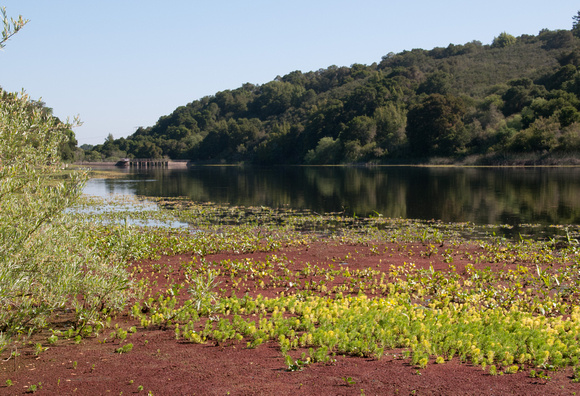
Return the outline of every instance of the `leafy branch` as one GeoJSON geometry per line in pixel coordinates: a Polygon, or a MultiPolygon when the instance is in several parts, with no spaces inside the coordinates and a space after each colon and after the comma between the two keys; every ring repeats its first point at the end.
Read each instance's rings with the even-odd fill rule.
{"type": "Polygon", "coordinates": [[[0,7],[0,11],[2,15],[4,27],[2,33],[2,38],[0,41],[0,48],[4,48],[6,42],[26,25],[29,21],[28,19],[24,19],[20,14],[18,19],[10,18],[7,15],[5,7],[0,7]]]}

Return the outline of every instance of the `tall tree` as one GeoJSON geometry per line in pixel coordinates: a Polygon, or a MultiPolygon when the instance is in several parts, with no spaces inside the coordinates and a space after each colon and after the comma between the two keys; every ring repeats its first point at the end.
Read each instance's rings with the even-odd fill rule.
{"type": "Polygon", "coordinates": [[[580,37],[580,11],[578,11],[576,15],[572,17],[573,21],[573,25],[572,30],[573,35],[577,37],[580,37]]]}

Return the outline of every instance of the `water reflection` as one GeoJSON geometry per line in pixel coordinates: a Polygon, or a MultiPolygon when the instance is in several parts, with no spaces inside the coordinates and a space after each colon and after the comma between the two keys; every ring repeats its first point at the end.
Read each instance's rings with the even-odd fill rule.
{"type": "Polygon", "coordinates": [[[344,211],[350,215],[366,216],[379,213],[387,217],[439,220],[453,222],[469,221],[478,224],[578,224],[580,220],[580,168],[448,168],[402,167],[351,168],[337,167],[279,167],[267,168],[233,167],[198,167],[190,170],[155,170],[144,173],[127,173],[124,179],[96,179],[89,182],[84,192],[95,195],[111,193],[169,197],[186,196],[196,201],[226,203],[234,205],[284,207],[312,210],[319,213],[344,211]]]}

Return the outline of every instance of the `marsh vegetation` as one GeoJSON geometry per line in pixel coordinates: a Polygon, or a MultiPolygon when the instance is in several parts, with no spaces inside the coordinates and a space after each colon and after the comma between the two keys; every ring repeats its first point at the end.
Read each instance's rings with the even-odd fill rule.
{"type": "MultiPolygon", "coordinates": [[[[68,214],[83,225],[85,238],[99,262],[107,263],[112,256],[128,276],[126,308],[104,305],[96,316],[64,325],[60,319],[73,311],[54,310],[43,326],[24,334],[3,352],[35,350],[35,355],[44,355],[59,346],[97,344],[120,357],[139,353],[142,348],[151,348],[148,334],[171,334],[174,343],[184,348],[215,347],[220,349],[258,351],[272,348],[278,352],[274,365],[288,373],[311,370],[314,366],[333,367],[346,356],[379,362],[401,361],[419,372],[448,364],[477,367],[487,376],[519,375],[523,385],[547,377],[553,386],[573,387],[580,376],[580,349],[577,345],[580,329],[580,229],[576,226],[561,226],[559,235],[545,239],[497,237],[489,226],[461,223],[351,216],[262,207],[245,207],[193,202],[184,198],[111,198],[84,197],[68,214]],[[156,226],[143,226],[139,221],[155,219],[156,226]],[[185,226],[173,227],[175,220],[185,226]]],[[[44,388],[64,385],[40,377],[44,388]]],[[[152,382],[149,389],[159,390],[152,382]]]]}

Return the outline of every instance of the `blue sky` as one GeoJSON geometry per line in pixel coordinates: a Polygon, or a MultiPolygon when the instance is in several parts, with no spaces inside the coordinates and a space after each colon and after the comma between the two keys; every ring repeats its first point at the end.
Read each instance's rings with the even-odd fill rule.
{"type": "Polygon", "coordinates": [[[110,132],[116,138],[132,134],[138,126],[152,126],[161,115],[170,114],[176,107],[222,90],[238,88],[246,82],[262,84],[295,70],[306,72],[334,65],[349,66],[355,63],[372,64],[388,53],[419,48],[428,49],[478,40],[487,45],[503,30],[513,35],[536,34],[542,29],[570,29],[580,3],[570,0],[485,1],[449,0],[382,1],[374,0],[296,0],[292,1],[174,0],[161,1],[138,0],[16,0],[0,1],[10,16],[22,15],[31,22],[0,51],[0,86],[9,91],[25,90],[34,99],[42,98],[60,119],[79,115],[84,125],[75,129],[79,144],[100,144],[110,132]]]}

